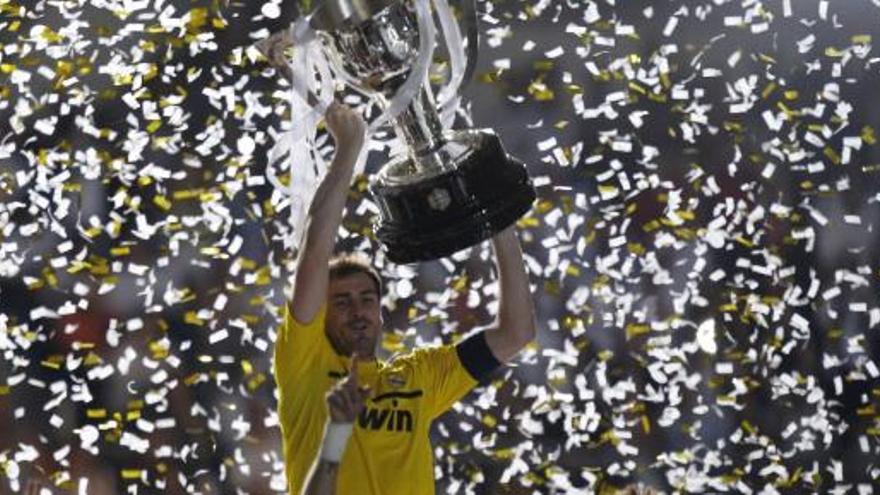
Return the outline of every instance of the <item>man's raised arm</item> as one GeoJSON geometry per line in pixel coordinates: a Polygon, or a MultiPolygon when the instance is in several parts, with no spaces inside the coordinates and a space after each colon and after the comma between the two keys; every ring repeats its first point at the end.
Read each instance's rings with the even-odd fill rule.
{"type": "Polygon", "coordinates": [[[520,245],[514,226],[510,226],[493,238],[493,244],[499,276],[500,289],[498,318],[494,325],[485,331],[486,342],[495,358],[502,363],[509,361],[524,347],[536,337],[536,322],[531,292],[520,245]]]}
{"type": "Polygon", "coordinates": [[[333,252],[336,236],[341,220],[355,165],[364,142],[366,125],[357,112],[340,103],[332,103],[325,114],[326,124],[335,142],[336,150],[328,171],[318,188],[309,208],[296,272],[290,309],[294,318],[301,323],[312,322],[326,299],[329,280],[328,264],[333,252]]]}

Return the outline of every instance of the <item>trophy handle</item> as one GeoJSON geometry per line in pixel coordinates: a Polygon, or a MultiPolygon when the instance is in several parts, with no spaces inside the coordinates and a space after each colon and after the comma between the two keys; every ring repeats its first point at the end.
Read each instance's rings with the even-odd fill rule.
{"type": "Polygon", "coordinates": [[[437,97],[439,105],[439,115],[443,128],[449,129],[453,121],[455,111],[460,100],[459,89],[462,85],[464,73],[464,65],[462,59],[463,51],[463,43],[458,24],[453,17],[447,0],[432,0],[440,22],[450,58],[451,72],[449,83],[442,88],[437,97]]]}
{"type": "MultiPolygon", "coordinates": [[[[292,74],[289,101],[293,118],[289,129],[277,131],[270,127],[269,132],[275,142],[269,151],[268,161],[265,173],[267,179],[281,197],[281,209],[286,202],[290,209],[291,232],[284,239],[285,247],[293,245],[296,237],[304,230],[308,203],[317,187],[319,178],[325,173],[327,166],[320,153],[314,153],[318,122],[322,119],[326,109],[333,100],[334,91],[328,62],[318,47],[319,41],[306,18],[299,18],[289,27],[287,34],[295,48],[294,55],[288,62],[292,74]],[[275,169],[285,169],[290,172],[291,178],[288,184],[282,184],[275,169]],[[320,82],[316,77],[316,73],[320,74],[320,82]]],[[[363,160],[360,156],[357,163],[362,164],[363,160]]]]}
{"type": "Polygon", "coordinates": [[[312,63],[313,51],[317,40],[314,32],[311,28],[307,19],[301,18],[294,21],[287,29],[287,36],[295,50],[293,59],[288,61],[292,75],[290,82],[291,88],[298,97],[310,107],[322,115],[329,104],[327,95],[329,90],[329,101],[332,101],[332,88],[327,78],[329,74],[326,67],[326,60],[322,60],[312,63]],[[322,86],[318,88],[312,71],[318,71],[324,80],[322,86]]]}
{"type": "Polygon", "coordinates": [[[478,55],[479,35],[476,16],[476,0],[464,0],[464,20],[468,41],[466,54],[463,46],[463,42],[459,25],[454,18],[449,7],[448,0],[433,0],[441,25],[451,59],[451,75],[449,84],[443,88],[438,96],[440,104],[440,120],[444,128],[450,128],[460,99],[460,94],[473,77],[478,55]],[[465,64],[462,63],[462,53],[465,53],[465,64]]]}
{"type": "Polygon", "coordinates": [[[467,52],[467,64],[463,78],[462,85],[460,89],[467,86],[473,78],[473,74],[476,67],[480,39],[476,7],[476,0],[465,0],[463,7],[463,20],[466,29],[468,45],[467,52]]]}

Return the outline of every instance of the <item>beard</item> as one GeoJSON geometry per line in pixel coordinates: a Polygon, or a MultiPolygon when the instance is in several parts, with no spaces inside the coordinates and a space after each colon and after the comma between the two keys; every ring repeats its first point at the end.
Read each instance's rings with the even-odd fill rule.
{"type": "Polygon", "coordinates": [[[378,331],[375,331],[375,324],[365,319],[357,319],[342,324],[338,326],[333,327],[332,332],[329,327],[325,333],[336,353],[345,356],[350,356],[355,352],[366,357],[375,357],[378,331]]]}
{"type": "Polygon", "coordinates": [[[357,352],[358,354],[372,356],[375,352],[376,339],[372,336],[376,332],[372,332],[372,324],[365,320],[358,320],[348,324],[348,339],[351,347],[350,351],[357,352]]]}
{"type": "Polygon", "coordinates": [[[366,337],[362,337],[355,340],[352,346],[352,351],[358,354],[363,357],[372,357],[375,353],[375,340],[366,337]]]}

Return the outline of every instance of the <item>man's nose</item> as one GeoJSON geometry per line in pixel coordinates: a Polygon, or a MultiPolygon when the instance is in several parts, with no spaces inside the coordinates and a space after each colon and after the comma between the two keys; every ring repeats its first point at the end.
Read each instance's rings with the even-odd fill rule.
{"type": "Polygon", "coordinates": [[[368,304],[360,302],[355,302],[352,306],[352,316],[358,319],[365,319],[368,315],[368,304]]]}

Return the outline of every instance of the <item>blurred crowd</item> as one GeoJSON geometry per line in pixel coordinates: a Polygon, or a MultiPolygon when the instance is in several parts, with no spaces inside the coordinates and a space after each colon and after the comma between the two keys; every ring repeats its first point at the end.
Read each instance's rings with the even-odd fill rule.
{"type": "MultiPolygon", "coordinates": [[[[728,20],[750,7],[730,2],[653,7],[587,1],[483,4],[485,36],[477,78],[464,92],[475,125],[493,127],[538,182],[539,201],[518,226],[531,273],[540,328],[537,341],[495,380],[476,389],[434,427],[437,493],[612,493],[632,483],[687,492],[766,490],[864,493],[877,477],[878,379],[877,299],[880,160],[872,141],[877,118],[869,104],[878,74],[872,57],[852,50],[841,74],[833,74],[841,59],[819,54],[824,67],[813,69],[795,48],[800,37],[815,34],[819,52],[875,31],[878,11],[869,1],[855,2],[812,24],[787,18],[775,4],[763,8],[776,16],[768,33],[728,29],[728,20]],[[627,69],[671,46],[667,76],[691,96],[681,101],[640,96],[627,69]],[[586,24],[606,33],[633,23],[638,34],[605,45],[599,32],[559,38],[566,23],[583,23],[597,7],[602,19],[586,24]],[[623,90],[621,117],[584,117],[573,101],[598,109],[623,90]],[[778,111],[778,100],[804,112],[780,129],[769,128],[764,110],[778,111]],[[753,110],[732,116],[738,78],[754,86],[753,110]],[[863,139],[849,165],[827,152],[854,135],[863,139]],[[802,162],[790,158],[812,135],[827,141],[802,162]],[[491,43],[501,25],[510,29],[501,45],[491,43]],[[676,32],[664,34],[674,13],[682,20],[676,32]],[[557,88],[554,98],[537,97],[542,88],[557,88]],[[829,108],[810,120],[813,103],[829,108]],[[762,97],[771,81],[781,89],[762,97]],[[705,76],[717,66],[724,77],[705,76]],[[835,99],[828,83],[840,85],[835,99]]],[[[206,72],[192,84],[186,70],[142,83],[157,102],[186,90],[185,123],[133,156],[120,144],[130,122],[121,94],[91,94],[90,112],[63,113],[75,96],[41,100],[27,124],[49,114],[60,116],[53,133],[0,131],[0,140],[16,148],[0,165],[4,181],[33,172],[30,185],[0,190],[0,240],[5,246],[0,298],[0,493],[24,493],[40,483],[53,493],[284,493],[285,487],[270,356],[280,307],[285,303],[295,252],[286,214],[264,176],[272,129],[288,119],[276,73],[255,54],[233,51],[284,25],[289,18],[259,19],[260,6],[206,4],[206,13],[216,13],[214,49],[154,53],[160,68],[181,65],[206,72]],[[219,110],[209,91],[232,87],[238,95],[233,109],[219,110]],[[120,134],[119,141],[85,131],[82,119],[120,134]],[[252,155],[242,157],[234,144],[245,133],[256,141],[252,155]],[[197,148],[217,137],[219,147],[206,155],[197,148]],[[87,171],[91,152],[99,166],[97,177],[87,171]],[[27,236],[19,226],[36,225],[27,236]]],[[[495,289],[487,244],[442,261],[400,267],[387,263],[370,231],[373,214],[362,177],[353,188],[340,249],[367,251],[387,279],[385,357],[418,345],[452,341],[491,321],[495,289]]],[[[821,18],[821,1],[800,3],[795,18],[821,18]]],[[[44,18],[23,18],[19,33],[54,20],[48,7],[44,18]]],[[[372,155],[367,172],[381,167],[382,156],[372,155]]]]}

